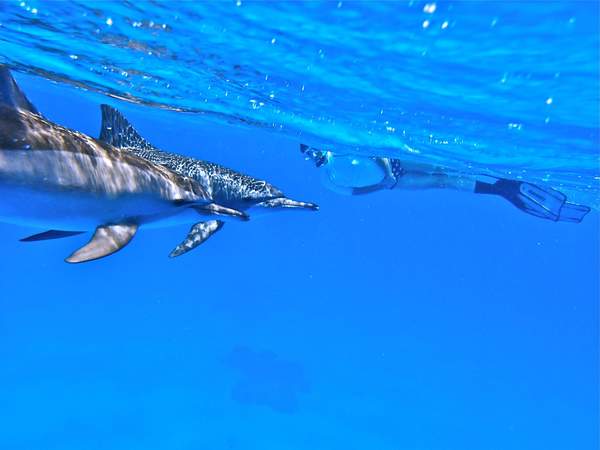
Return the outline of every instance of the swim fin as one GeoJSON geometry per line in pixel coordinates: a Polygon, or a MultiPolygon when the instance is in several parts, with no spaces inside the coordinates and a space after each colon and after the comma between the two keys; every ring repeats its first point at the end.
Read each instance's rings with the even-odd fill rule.
{"type": "Polygon", "coordinates": [[[496,181],[492,183],[488,183],[483,181],[476,181],[474,193],[497,195],[501,196],[526,213],[542,218],[554,221],[563,221],[579,223],[591,209],[586,206],[567,202],[566,195],[552,188],[545,188],[526,182],[501,178],[489,177],[496,181]]]}
{"type": "Polygon", "coordinates": [[[560,216],[559,220],[569,222],[580,223],[587,214],[589,213],[591,209],[585,205],[581,205],[568,202],[565,202],[561,209],[560,216]]]}
{"type": "Polygon", "coordinates": [[[305,144],[300,144],[300,151],[306,155],[307,159],[312,159],[314,162],[317,168],[321,167],[328,162],[328,157],[327,152],[310,147],[305,144]]]}

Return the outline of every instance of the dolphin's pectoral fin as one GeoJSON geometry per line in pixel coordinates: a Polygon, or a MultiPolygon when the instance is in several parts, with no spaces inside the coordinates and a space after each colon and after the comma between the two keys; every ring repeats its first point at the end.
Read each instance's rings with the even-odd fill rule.
{"type": "Polygon", "coordinates": [[[224,222],[217,220],[214,220],[195,224],[190,230],[184,241],[177,246],[169,255],[172,258],[176,257],[188,252],[201,244],[224,226],[224,222]]]}
{"type": "Polygon", "coordinates": [[[249,220],[249,216],[245,213],[241,211],[231,208],[226,207],[215,203],[209,203],[209,204],[198,206],[197,205],[192,207],[195,210],[200,214],[205,215],[217,215],[234,217],[234,218],[245,221],[249,220]]]}
{"type": "Polygon", "coordinates": [[[91,240],[84,246],[76,251],[65,260],[67,263],[78,263],[85,262],[101,258],[107,256],[116,252],[127,245],[136,233],[138,226],[131,224],[122,224],[118,225],[113,225],[101,226],[97,228],[91,240]]]}
{"type": "Polygon", "coordinates": [[[48,230],[48,231],[36,234],[20,239],[20,242],[31,242],[47,240],[57,239],[69,237],[85,233],[86,232],[80,231],[74,231],[52,230],[48,230]]]}
{"type": "Polygon", "coordinates": [[[257,204],[257,206],[268,208],[300,208],[314,210],[316,211],[319,210],[319,206],[313,203],[307,202],[296,201],[285,197],[281,197],[269,200],[257,204]]]}

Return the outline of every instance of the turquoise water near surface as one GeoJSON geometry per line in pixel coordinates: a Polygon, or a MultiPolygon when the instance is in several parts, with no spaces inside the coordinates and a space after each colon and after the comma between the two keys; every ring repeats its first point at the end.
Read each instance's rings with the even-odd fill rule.
{"type": "Polygon", "coordinates": [[[2,60],[25,71],[120,98],[159,107],[200,113],[215,120],[273,129],[316,146],[327,146],[335,150],[415,158],[468,170],[485,170],[539,180],[577,192],[579,201],[598,205],[599,69],[598,5],[594,2],[330,2],[326,3],[262,2],[166,3],[78,2],[5,2],[0,11],[2,60]]]}

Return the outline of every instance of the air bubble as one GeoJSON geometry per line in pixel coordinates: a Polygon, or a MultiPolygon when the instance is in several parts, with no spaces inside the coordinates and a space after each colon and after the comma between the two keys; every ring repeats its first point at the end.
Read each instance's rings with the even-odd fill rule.
{"type": "Polygon", "coordinates": [[[436,3],[429,3],[424,5],[423,12],[430,14],[432,14],[436,11],[437,7],[436,3]]]}

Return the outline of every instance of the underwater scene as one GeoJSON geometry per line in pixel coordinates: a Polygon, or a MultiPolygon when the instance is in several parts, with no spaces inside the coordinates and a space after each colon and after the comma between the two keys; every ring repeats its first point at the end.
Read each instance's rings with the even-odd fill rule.
{"type": "Polygon", "coordinates": [[[0,235],[0,450],[594,450],[599,447],[600,161],[600,4],[595,1],[86,1],[0,1],[0,235]]]}

